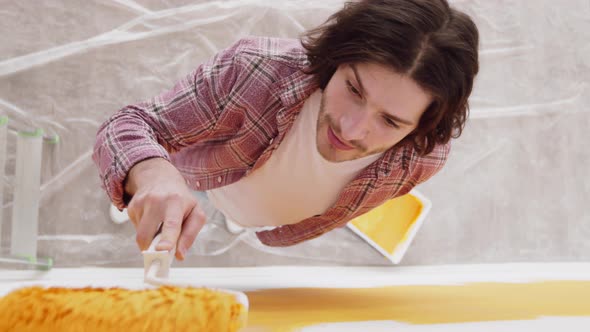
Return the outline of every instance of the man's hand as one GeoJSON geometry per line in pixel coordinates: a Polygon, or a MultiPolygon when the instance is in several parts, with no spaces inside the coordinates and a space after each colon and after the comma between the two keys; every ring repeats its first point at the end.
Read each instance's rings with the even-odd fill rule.
{"type": "Polygon", "coordinates": [[[196,199],[189,189],[184,179],[178,170],[166,160],[161,158],[151,158],[136,164],[128,174],[124,190],[133,197],[127,206],[127,212],[137,231],[136,241],[141,250],[146,250],[152,241],[161,223],[162,224],[161,239],[155,249],[160,250],[171,250],[176,244],[176,258],[182,260],[205,223],[205,216],[199,207],[196,199]]]}

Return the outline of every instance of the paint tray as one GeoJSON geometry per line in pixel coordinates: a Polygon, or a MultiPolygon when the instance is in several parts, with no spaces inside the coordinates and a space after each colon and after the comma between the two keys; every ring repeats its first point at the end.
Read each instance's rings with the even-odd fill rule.
{"type": "Polygon", "coordinates": [[[395,264],[399,263],[407,250],[410,244],[423,222],[431,207],[431,202],[416,190],[412,190],[410,193],[393,199],[386,202],[380,206],[350,221],[347,226],[354,232],[367,242],[387,258],[395,264]]]}

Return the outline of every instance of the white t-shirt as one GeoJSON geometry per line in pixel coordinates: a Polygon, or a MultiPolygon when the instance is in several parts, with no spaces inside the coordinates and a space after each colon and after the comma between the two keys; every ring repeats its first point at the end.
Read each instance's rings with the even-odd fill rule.
{"type": "Polygon", "coordinates": [[[341,190],[364,168],[379,158],[381,154],[372,155],[355,160],[335,163],[325,160],[317,150],[316,139],[317,122],[322,94],[318,88],[306,101],[290,130],[266,163],[258,169],[235,183],[206,192],[210,200],[230,221],[227,226],[258,227],[266,228],[296,223],[309,217],[323,213],[334,204],[341,190]]]}

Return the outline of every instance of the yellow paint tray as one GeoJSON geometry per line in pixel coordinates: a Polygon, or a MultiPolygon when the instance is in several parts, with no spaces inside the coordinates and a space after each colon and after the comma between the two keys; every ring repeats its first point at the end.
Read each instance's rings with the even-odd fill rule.
{"type": "Polygon", "coordinates": [[[378,207],[350,221],[347,226],[358,235],[395,264],[399,263],[407,250],[410,244],[423,222],[431,207],[431,202],[424,195],[413,189],[410,193],[390,200],[378,207]]]}

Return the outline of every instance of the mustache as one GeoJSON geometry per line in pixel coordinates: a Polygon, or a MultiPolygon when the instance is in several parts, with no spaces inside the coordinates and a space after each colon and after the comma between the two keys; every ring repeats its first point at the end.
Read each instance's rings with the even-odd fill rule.
{"type": "MultiPolygon", "coordinates": [[[[338,137],[342,137],[342,131],[340,127],[329,114],[325,114],[324,119],[325,122],[331,127],[334,132],[334,133],[338,135],[338,137]]],[[[365,152],[368,150],[367,149],[363,144],[358,141],[354,140],[344,142],[352,146],[361,151],[365,152]]]]}

